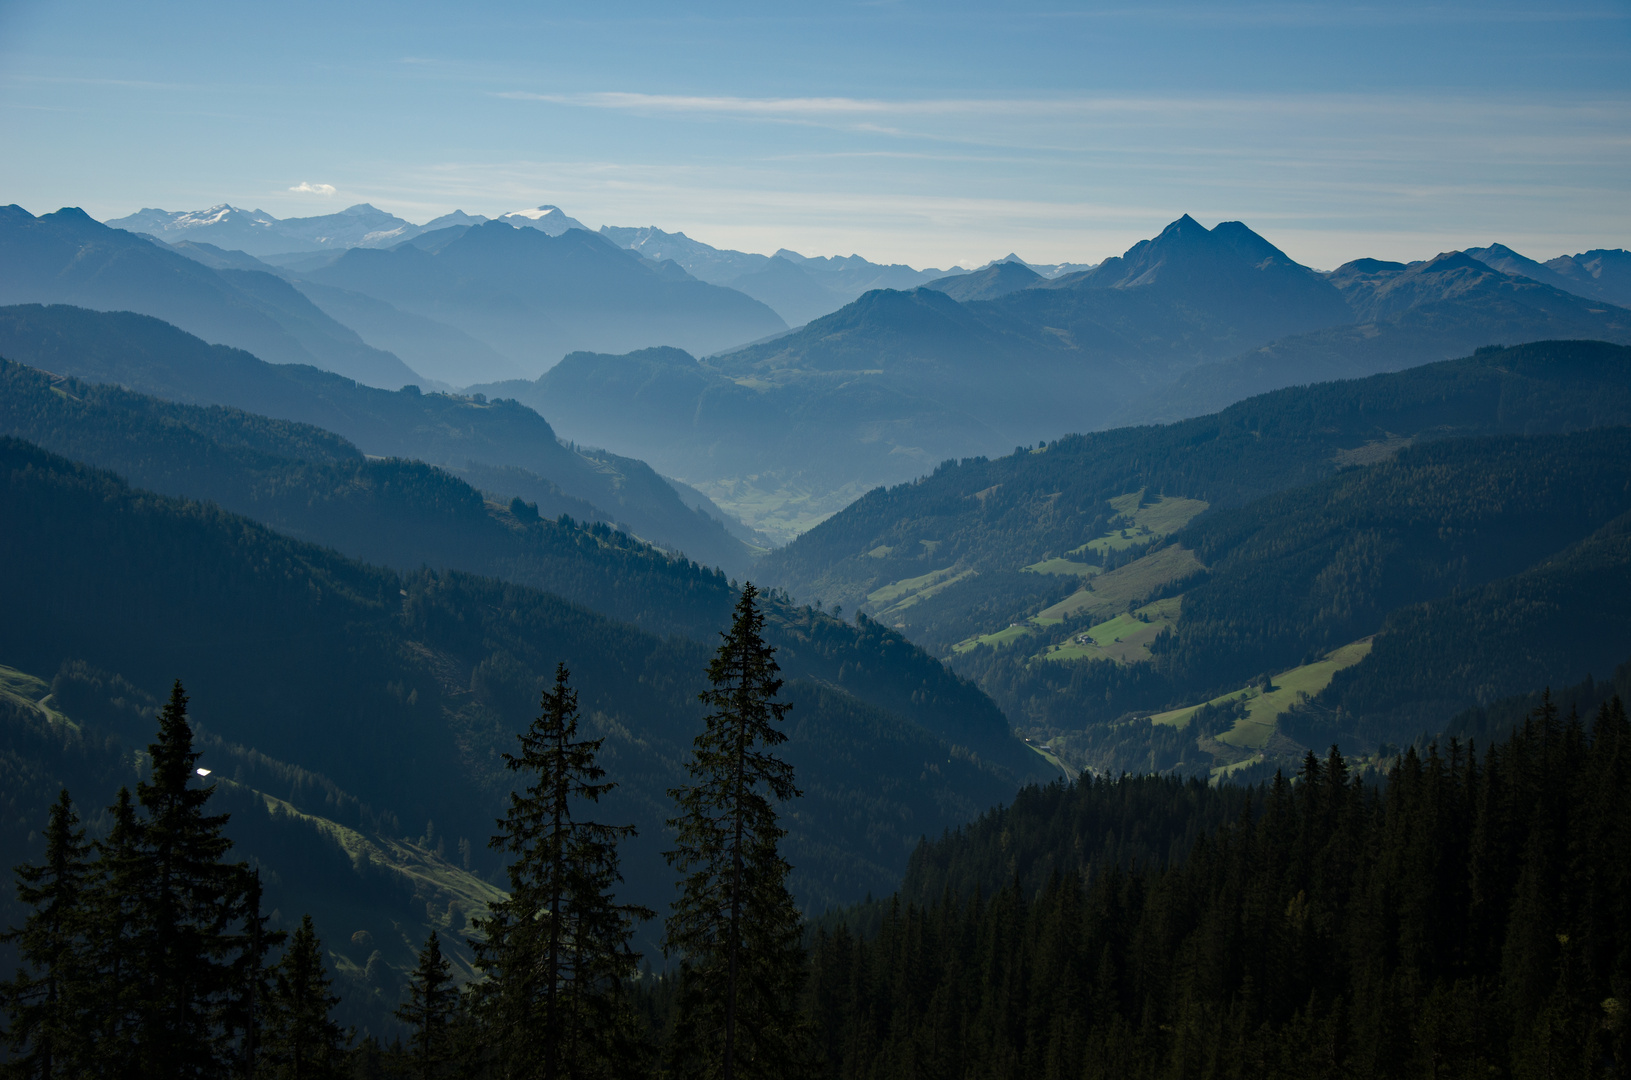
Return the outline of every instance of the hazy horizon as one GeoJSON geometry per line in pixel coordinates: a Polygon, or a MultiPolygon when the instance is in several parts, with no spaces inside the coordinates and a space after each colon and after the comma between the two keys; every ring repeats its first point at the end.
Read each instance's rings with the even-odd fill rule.
{"type": "Polygon", "coordinates": [[[1038,6],[992,11],[971,5],[861,4],[793,14],[718,2],[681,14],[650,4],[584,14],[566,6],[490,5],[450,18],[429,4],[331,9],[295,3],[270,12],[180,2],[135,10],[97,0],[61,4],[0,0],[0,135],[13,150],[0,168],[1,199],[40,213],[75,204],[104,221],[147,207],[192,211],[224,202],[284,218],[325,214],[364,201],[418,223],[455,209],[490,215],[550,202],[589,225],[654,225],[726,249],[864,257],[919,266],[977,266],[1013,251],[1032,263],[1095,262],[1123,251],[1187,211],[1205,224],[1241,219],[1300,261],[1324,268],[1361,256],[1406,260],[1501,241],[1538,260],[1599,246],[1631,246],[1631,9],[1620,3],[1440,5],[1038,6]]]}

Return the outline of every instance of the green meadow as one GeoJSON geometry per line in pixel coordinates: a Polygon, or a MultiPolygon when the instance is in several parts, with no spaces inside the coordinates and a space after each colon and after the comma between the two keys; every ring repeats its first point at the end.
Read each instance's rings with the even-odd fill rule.
{"type": "Polygon", "coordinates": [[[1243,688],[1197,705],[1167,711],[1149,717],[1152,723],[1183,727],[1204,704],[1221,705],[1236,701],[1246,701],[1245,715],[1239,719],[1231,730],[1218,736],[1218,741],[1238,748],[1261,749],[1274,734],[1279,717],[1296,703],[1325,689],[1336,672],[1358,663],[1371,651],[1372,639],[1368,637],[1333,650],[1320,660],[1273,675],[1271,682],[1272,689],[1265,691],[1258,687],[1243,688]]]}

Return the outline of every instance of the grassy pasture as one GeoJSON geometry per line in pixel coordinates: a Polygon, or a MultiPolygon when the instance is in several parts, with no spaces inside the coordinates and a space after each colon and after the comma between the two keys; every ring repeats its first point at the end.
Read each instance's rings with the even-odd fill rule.
{"type": "Polygon", "coordinates": [[[1108,502],[1129,525],[1092,540],[1071,552],[1078,555],[1090,551],[1103,555],[1172,534],[1206,509],[1210,503],[1200,500],[1163,496],[1147,506],[1138,507],[1142,492],[1120,496],[1108,502]]]}
{"type": "Polygon", "coordinates": [[[1160,587],[1204,568],[1191,551],[1178,544],[1154,552],[1116,570],[1098,576],[1076,593],[1040,613],[1035,619],[1040,623],[1061,621],[1068,616],[1087,612],[1101,619],[1108,619],[1126,610],[1128,603],[1160,587]]]}
{"type": "Polygon", "coordinates": [[[65,725],[76,730],[78,726],[66,716],[53,707],[50,701],[50,684],[35,676],[0,664],[0,697],[8,698],[25,707],[41,714],[53,724],[65,725]]]}
{"type": "MultiPolygon", "coordinates": [[[[981,645],[1001,648],[1029,633],[1032,629],[1058,625],[1068,617],[1085,614],[1096,624],[1109,621],[1127,612],[1129,603],[1164,585],[1204,568],[1192,552],[1175,544],[1152,553],[1116,570],[1095,577],[1075,593],[1026,621],[994,633],[972,637],[955,645],[953,651],[961,653],[981,645]]],[[[1148,658],[1146,645],[1159,632],[1159,628],[1137,644],[1138,653],[1128,650],[1130,659],[1148,658]]],[[[1049,654],[1050,658],[1069,659],[1100,654],[1078,645],[1080,652],[1066,655],[1049,654]]]]}
{"type": "Polygon", "coordinates": [[[1136,663],[1149,660],[1151,655],[1148,647],[1162,631],[1176,622],[1181,610],[1181,597],[1166,598],[1144,606],[1131,613],[1124,613],[1092,627],[1068,642],[1050,647],[1040,658],[1058,661],[1068,661],[1085,658],[1107,658],[1122,663],[1136,663]],[[1079,641],[1083,637],[1089,638],[1087,643],[1079,641]]]}
{"type": "Polygon", "coordinates": [[[879,588],[868,595],[867,602],[873,609],[879,619],[904,609],[976,574],[971,568],[955,573],[955,567],[947,567],[916,577],[899,581],[879,588]]]}
{"type": "Polygon", "coordinates": [[[1102,568],[1096,565],[1077,562],[1061,557],[1056,557],[1023,567],[1024,571],[1043,574],[1068,575],[1075,575],[1083,577],[1092,577],[1102,573],[1102,568]]]}
{"type": "MultiPolygon", "coordinates": [[[[1366,638],[1338,648],[1317,661],[1276,674],[1272,679],[1273,689],[1265,693],[1259,687],[1248,687],[1220,696],[1202,704],[1220,705],[1238,700],[1247,701],[1246,713],[1231,730],[1218,736],[1218,741],[1237,747],[1258,749],[1266,745],[1275,732],[1278,717],[1305,696],[1313,696],[1325,688],[1336,672],[1359,662],[1371,651],[1371,638],[1366,638]]],[[[1151,716],[1152,723],[1182,727],[1202,705],[1197,705],[1168,711],[1151,716]]]]}

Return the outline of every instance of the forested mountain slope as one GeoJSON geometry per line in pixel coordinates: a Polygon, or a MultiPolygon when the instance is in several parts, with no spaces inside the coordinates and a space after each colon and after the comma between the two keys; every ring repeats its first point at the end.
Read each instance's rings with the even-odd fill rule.
{"type": "MultiPolygon", "coordinates": [[[[337,1011],[341,1022],[389,1041],[400,1031],[390,1013],[403,996],[403,976],[429,932],[437,930],[461,975],[470,972],[464,934],[500,890],[466,868],[466,852],[425,823],[388,821],[326,778],[203,730],[195,743],[213,779],[212,811],[230,814],[227,830],[235,858],[249,860],[260,872],[273,929],[290,929],[308,912],[321,928],[343,1001],[337,1011]]],[[[142,757],[153,738],[158,702],[127,682],[79,664],[69,664],[50,681],[0,666],[0,848],[9,862],[38,862],[42,856],[41,813],[66,787],[93,839],[105,836],[116,789],[151,778],[142,757]]],[[[9,888],[0,894],[0,925],[19,926],[28,913],[9,888]]],[[[12,945],[0,943],[0,965],[14,971],[12,945]]]]}
{"type": "MultiPolygon", "coordinates": [[[[470,571],[550,592],[658,635],[680,634],[708,646],[726,619],[735,594],[722,573],[670,556],[603,526],[540,518],[528,504],[490,504],[462,481],[422,462],[369,461],[329,432],[222,408],[174,405],[111,387],[89,385],[0,361],[0,433],[36,440],[48,448],[119,472],[132,482],[171,494],[207,498],[294,537],[326,544],[350,556],[409,572],[424,567],[470,571]]],[[[891,632],[865,620],[849,625],[770,598],[769,640],[783,649],[782,662],[791,675],[814,677],[907,717],[1021,775],[1044,766],[1008,737],[1006,722],[989,700],[891,632]]]]}
{"type": "Polygon", "coordinates": [[[1623,615],[1631,594],[1631,515],[1621,515],[1569,548],[1521,573],[1390,613],[1370,655],[1357,665],[1335,674],[1329,687],[1282,721],[1287,733],[1307,744],[1341,740],[1369,746],[1384,740],[1402,742],[1433,728],[1437,717],[1470,704],[1485,705],[1528,686],[1570,683],[1593,676],[1603,678],[1631,651],[1631,623],[1623,615]]]}
{"type": "MultiPolygon", "coordinates": [[[[8,438],[0,446],[9,527],[0,537],[9,572],[0,586],[0,651],[13,667],[46,677],[76,661],[153,695],[179,674],[186,679],[198,717],[211,733],[330,779],[394,836],[419,836],[421,816],[434,820],[437,834],[471,841],[473,869],[490,877],[497,859],[481,849],[510,780],[499,756],[535,712],[541,681],[566,662],[619,788],[604,812],[641,828],[624,861],[630,896],[656,906],[666,901],[668,878],[660,859],[666,798],[700,718],[695,699],[712,646],[678,637],[660,639],[535,590],[456,573],[397,575],[286,538],[222,510],[133,490],[112,477],[8,438]]],[[[890,887],[912,843],[1008,796],[1020,778],[1004,754],[1021,768],[1037,759],[1008,736],[1002,715],[930,660],[881,628],[861,626],[876,647],[856,649],[857,631],[811,612],[785,609],[774,618],[793,703],[788,752],[807,796],[789,811],[789,851],[802,901],[817,907],[890,887]],[[869,705],[844,691],[848,685],[884,707],[869,705]]],[[[323,815],[323,795],[295,792],[291,802],[323,815]]]]}
{"type": "MultiPolygon", "coordinates": [[[[1358,380],[1280,390],[1241,402],[1219,413],[1163,426],[1126,428],[1065,438],[1028,452],[947,463],[917,482],[874,491],[762,562],[762,579],[799,595],[853,608],[881,588],[940,571],[975,574],[942,590],[935,599],[973,609],[984,595],[979,580],[1070,552],[1104,534],[1122,514],[1108,501],[1132,492],[1200,500],[1216,507],[1239,506],[1264,495],[1316,481],[1354,464],[1383,459],[1411,442],[1463,435],[1579,430],[1631,421],[1631,349],[1593,342],[1545,342],[1358,380]]],[[[1026,604],[1001,611],[1001,594],[1019,583],[1006,580],[992,601],[991,626],[1003,625],[1026,604]]],[[[895,619],[917,637],[926,625],[913,607],[895,619]]],[[[959,640],[962,634],[948,627],[935,640],[959,640]]]]}
{"type": "Polygon", "coordinates": [[[642,462],[604,454],[584,455],[560,444],[551,426],[534,411],[517,403],[419,392],[416,386],[389,393],[305,366],[269,364],[238,350],[209,345],[158,320],[127,313],[98,313],[68,306],[0,308],[0,356],[59,374],[110,383],[182,403],[229,406],[332,430],[371,455],[420,459],[467,476],[474,485],[583,517],[602,517],[650,540],[737,574],[746,566],[751,552],[716,520],[685,506],[671,486],[642,462]],[[596,506],[596,514],[584,513],[562,497],[596,506]]]}
{"type": "Polygon", "coordinates": [[[1383,786],[1360,780],[1337,749],[1241,799],[1242,794],[1132,776],[1037,791],[914,856],[913,884],[886,905],[872,905],[816,942],[810,1013],[826,1076],[1065,1077],[1097,1077],[1246,1076],[1617,1075],[1631,1057],[1623,989],[1631,978],[1631,828],[1622,809],[1631,799],[1631,727],[1617,698],[1583,720],[1544,707],[1509,738],[1476,754],[1454,741],[1392,760],[1383,786]],[[1152,834],[1184,838],[1168,855],[1124,844],[1126,804],[1171,809],[1152,834]]]}
{"type": "Polygon", "coordinates": [[[75,207],[36,218],[15,205],[0,208],[0,304],[72,304],[104,311],[134,311],[164,319],[211,342],[245,349],[280,364],[311,364],[373,386],[393,389],[420,380],[398,357],[366,345],[355,332],[330,318],[281,278],[266,272],[210,268],[131,233],[101,225],[75,207]]]}
{"type": "Polygon", "coordinates": [[[431,465],[402,459],[368,459],[349,443],[321,429],[217,406],[178,405],[110,386],[90,384],[0,360],[0,433],[24,439],[71,459],[117,472],[131,484],[173,496],[212,501],[297,539],[323,544],[358,559],[408,572],[424,566],[483,574],[546,590],[657,634],[681,633],[704,641],[722,624],[732,602],[724,573],[664,554],[607,527],[594,506],[562,495],[542,505],[489,503],[464,481],[431,465]]]}
{"type": "Polygon", "coordinates": [[[1092,603],[1103,578],[1092,578],[1071,601],[959,653],[952,667],[976,678],[1022,729],[1045,738],[1073,764],[1115,771],[1130,756],[1155,768],[1221,768],[1296,750],[1275,740],[1287,736],[1305,746],[1340,741],[1355,751],[1409,741],[1439,718],[1540,682],[1574,682],[1591,672],[1602,675],[1631,651],[1631,625],[1611,614],[1631,599],[1631,557],[1621,516],[1631,512],[1631,427],[1563,435],[1444,440],[1400,451],[1397,458],[1198,519],[1128,568],[1155,561],[1165,552],[1183,553],[1182,569],[1107,609],[1092,603]],[[1566,610],[1579,612],[1578,632],[1567,624],[1566,610]],[[1114,638],[1140,647],[1110,648],[1114,638]]]}

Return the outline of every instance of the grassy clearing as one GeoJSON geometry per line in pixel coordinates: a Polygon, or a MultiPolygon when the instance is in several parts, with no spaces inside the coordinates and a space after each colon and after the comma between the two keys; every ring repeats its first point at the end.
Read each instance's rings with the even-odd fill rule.
{"type": "Polygon", "coordinates": [[[1104,621],[1126,610],[1128,603],[1160,587],[1204,568],[1191,551],[1178,545],[1173,545],[1147,555],[1126,566],[1094,578],[1076,593],[1040,613],[1037,620],[1058,620],[1086,612],[1104,621]]]}
{"type": "Polygon", "coordinates": [[[0,695],[38,713],[53,724],[64,725],[77,731],[78,726],[65,715],[54,708],[51,702],[49,683],[33,675],[5,666],[0,666],[0,695]]]}
{"type": "MultiPolygon", "coordinates": [[[[1000,647],[1010,644],[1035,629],[1058,625],[1068,617],[1086,614],[1095,625],[1109,621],[1127,612],[1130,603],[1160,587],[1204,568],[1190,550],[1174,545],[1145,556],[1121,568],[1095,577],[1075,593],[1027,620],[995,633],[971,637],[954,646],[952,651],[962,653],[981,645],[1000,647]]],[[[1147,644],[1160,632],[1160,627],[1123,651],[1129,663],[1148,658],[1147,644]]],[[[1080,643],[1072,643],[1079,651],[1045,654],[1050,658],[1063,660],[1100,655],[1080,643]]],[[[1147,604],[1145,610],[1164,612],[1170,609],[1147,604]]],[[[1170,615],[1159,616],[1170,621],[1176,618],[1177,607],[1172,607],[1170,615]]]]}
{"type": "Polygon", "coordinates": [[[867,603],[872,607],[875,617],[883,620],[937,594],[941,591],[978,574],[970,568],[955,573],[955,567],[947,567],[918,577],[902,580],[880,588],[867,595],[867,603]]]}
{"type": "Polygon", "coordinates": [[[1078,774],[1053,753],[1027,740],[1026,746],[1045,760],[1051,765],[1059,770],[1064,777],[1069,780],[1074,780],[1078,774]]]}
{"type": "Polygon", "coordinates": [[[1076,562],[1061,557],[1057,557],[1023,567],[1023,571],[1043,574],[1070,575],[1085,577],[1095,576],[1102,572],[1102,568],[1096,565],[1076,562]]]}
{"type": "Polygon", "coordinates": [[[1143,507],[1137,505],[1143,493],[1135,492],[1109,500],[1110,506],[1130,524],[1092,540],[1070,553],[1081,554],[1091,551],[1102,556],[1110,552],[1123,550],[1136,544],[1143,544],[1174,533],[1210,506],[1206,501],[1164,496],[1143,507]]]}
{"type": "MultiPolygon", "coordinates": [[[[1371,651],[1371,638],[1365,638],[1332,651],[1320,660],[1279,673],[1272,677],[1273,690],[1264,693],[1259,687],[1249,687],[1223,695],[1203,704],[1220,705],[1241,699],[1247,703],[1245,714],[1230,731],[1218,735],[1218,741],[1235,747],[1261,749],[1275,733],[1278,717],[1305,697],[1312,697],[1324,689],[1337,671],[1356,664],[1371,651]]],[[[1197,705],[1153,715],[1150,719],[1154,723],[1183,726],[1201,706],[1197,705]]]]}
{"type": "Polygon", "coordinates": [[[1149,660],[1151,655],[1148,647],[1162,631],[1176,622],[1181,611],[1182,596],[1163,599],[1143,606],[1135,612],[1122,614],[1088,629],[1068,642],[1050,647],[1040,658],[1064,662],[1086,658],[1111,659],[1121,663],[1136,663],[1149,660]]]}

